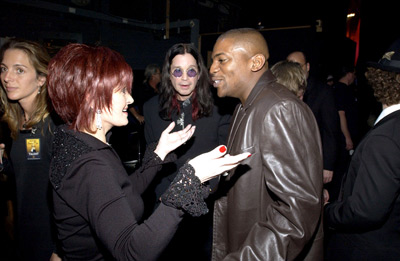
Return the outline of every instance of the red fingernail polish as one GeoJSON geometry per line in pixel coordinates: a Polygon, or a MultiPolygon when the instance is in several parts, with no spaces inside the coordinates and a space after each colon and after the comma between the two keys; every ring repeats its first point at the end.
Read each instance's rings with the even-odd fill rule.
{"type": "Polygon", "coordinates": [[[226,147],[225,146],[221,146],[223,147],[220,147],[219,151],[222,153],[224,153],[226,151],[226,147]]]}
{"type": "Polygon", "coordinates": [[[248,157],[251,157],[252,155],[253,154],[249,154],[248,157]]]}

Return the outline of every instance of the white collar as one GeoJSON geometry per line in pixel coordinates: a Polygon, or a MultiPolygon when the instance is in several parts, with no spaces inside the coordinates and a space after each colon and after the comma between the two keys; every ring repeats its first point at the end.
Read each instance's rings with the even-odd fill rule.
{"type": "Polygon", "coordinates": [[[396,111],[400,110],[400,104],[394,104],[396,105],[392,105],[384,109],[383,109],[381,113],[377,119],[374,124],[375,125],[382,119],[392,113],[396,111]]]}

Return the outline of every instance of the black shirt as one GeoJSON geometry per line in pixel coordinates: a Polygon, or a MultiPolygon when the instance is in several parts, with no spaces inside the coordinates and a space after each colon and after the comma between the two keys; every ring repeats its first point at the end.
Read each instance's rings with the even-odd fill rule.
{"type": "Polygon", "coordinates": [[[52,150],[53,133],[55,128],[55,124],[52,118],[48,116],[45,121],[34,127],[35,131],[28,130],[20,131],[18,137],[13,141],[10,156],[15,175],[16,189],[16,233],[19,251],[23,260],[48,260],[55,249],[55,235],[52,234],[51,205],[51,190],[48,176],[52,150]]]}
{"type": "Polygon", "coordinates": [[[165,247],[175,232],[183,215],[182,211],[162,204],[147,220],[143,221],[142,218],[144,207],[141,195],[158,171],[162,162],[154,152],[144,159],[141,169],[128,176],[117,154],[113,148],[90,135],[69,130],[64,126],[55,133],[55,149],[50,174],[50,179],[53,186],[54,204],[54,216],[56,220],[59,238],[67,260],[155,260],[165,247]]]}

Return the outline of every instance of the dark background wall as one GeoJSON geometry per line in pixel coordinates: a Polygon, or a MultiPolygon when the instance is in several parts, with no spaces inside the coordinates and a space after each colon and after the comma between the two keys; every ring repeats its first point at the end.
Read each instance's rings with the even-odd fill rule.
{"type": "Polygon", "coordinates": [[[267,7],[261,8],[259,0],[233,0],[229,1],[219,0],[171,0],[169,18],[172,26],[168,32],[169,36],[166,40],[166,0],[131,1],[123,0],[47,0],[0,0],[0,39],[15,36],[43,42],[53,54],[61,47],[70,42],[79,42],[94,45],[104,45],[116,50],[124,56],[135,72],[135,82],[140,84],[145,66],[150,63],[162,64],[166,49],[178,42],[193,42],[199,47],[206,61],[210,63],[209,56],[216,38],[222,32],[235,27],[252,27],[260,29],[268,42],[271,56],[269,61],[270,65],[286,57],[289,52],[298,49],[305,50],[312,65],[312,72],[323,77],[329,72],[335,71],[341,64],[355,62],[356,43],[346,37],[346,17],[350,7],[358,13],[361,21],[358,67],[361,74],[364,69],[365,62],[371,60],[377,61],[393,40],[400,37],[396,11],[393,4],[397,1],[384,0],[376,1],[348,0],[302,1],[265,1],[267,7]],[[197,27],[183,26],[173,26],[177,23],[190,20],[198,21],[197,27]],[[321,21],[321,31],[318,32],[317,20],[321,21]],[[76,12],[65,11],[71,8],[76,12]],[[122,19],[127,19],[128,23],[124,23],[122,19]]]}

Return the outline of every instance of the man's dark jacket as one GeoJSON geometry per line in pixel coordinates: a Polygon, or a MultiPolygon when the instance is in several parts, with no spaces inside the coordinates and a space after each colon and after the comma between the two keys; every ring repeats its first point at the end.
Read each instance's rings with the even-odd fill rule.
{"type": "Polygon", "coordinates": [[[333,88],[319,81],[312,77],[308,77],[307,88],[304,97],[304,101],[311,109],[316,119],[321,136],[323,155],[323,168],[327,170],[333,170],[337,159],[338,139],[340,132],[339,117],[335,102],[335,98],[333,88]]]}
{"type": "Polygon", "coordinates": [[[355,151],[341,190],[342,196],[338,201],[327,204],[325,208],[325,219],[329,227],[336,229],[330,241],[327,256],[328,260],[400,260],[400,132],[400,110],[388,115],[378,122],[362,140],[355,151]]]}

